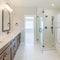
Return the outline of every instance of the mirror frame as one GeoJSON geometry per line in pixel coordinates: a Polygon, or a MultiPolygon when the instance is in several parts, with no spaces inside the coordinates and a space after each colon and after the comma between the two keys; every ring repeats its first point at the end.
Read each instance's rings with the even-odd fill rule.
{"type": "Polygon", "coordinates": [[[10,31],[10,12],[9,12],[7,8],[5,8],[3,9],[2,10],[2,32],[10,31]],[[9,24],[9,29],[6,29],[5,31],[4,27],[5,29],[4,24],[4,19],[5,21],[4,17],[4,9],[6,9],[7,9],[7,11],[9,15],[9,21],[8,26],[9,24]]]}

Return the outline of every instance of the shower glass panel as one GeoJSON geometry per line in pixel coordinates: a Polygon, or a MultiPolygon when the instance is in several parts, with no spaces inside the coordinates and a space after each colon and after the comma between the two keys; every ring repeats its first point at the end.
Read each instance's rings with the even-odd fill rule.
{"type": "Polygon", "coordinates": [[[44,23],[44,45],[43,49],[46,50],[50,50],[55,49],[55,45],[54,34],[54,23],[53,22],[55,21],[52,21],[52,17],[51,16],[47,16],[49,17],[45,18],[44,23]],[[53,23],[53,24],[52,25],[52,23],[53,23]]]}
{"type": "Polygon", "coordinates": [[[40,24],[39,29],[39,34],[40,32],[39,36],[40,45],[41,49],[44,44],[43,35],[43,21],[44,19],[41,15],[39,18],[39,24],[40,22],[39,26],[40,24]]]}
{"type": "Polygon", "coordinates": [[[39,40],[40,46],[42,50],[51,50],[55,49],[55,45],[54,34],[54,16],[53,15],[49,15],[47,12],[48,16],[46,14],[44,10],[43,13],[41,9],[37,9],[37,13],[38,19],[37,21],[40,23],[36,25],[38,26],[39,24],[39,40]]]}

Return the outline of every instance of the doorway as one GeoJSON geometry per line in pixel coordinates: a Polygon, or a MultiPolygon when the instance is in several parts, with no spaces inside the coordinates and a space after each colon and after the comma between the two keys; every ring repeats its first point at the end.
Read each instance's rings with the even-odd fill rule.
{"type": "Polygon", "coordinates": [[[34,16],[25,16],[25,45],[33,45],[34,43],[34,16]]]}

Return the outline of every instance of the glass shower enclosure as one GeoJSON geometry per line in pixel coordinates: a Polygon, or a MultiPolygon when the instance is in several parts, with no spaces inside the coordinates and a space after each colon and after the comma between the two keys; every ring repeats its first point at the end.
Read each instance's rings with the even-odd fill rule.
{"type": "Polygon", "coordinates": [[[49,13],[45,13],[44,9],[37,9],[37,24],[38,28],[37,32],[39,37],[38,36],[39,40],[39,43],[42,50],[51,50],[55,49],[55,45],[54,34],[54,16],[53,15],[49,15],[49,13]]]}

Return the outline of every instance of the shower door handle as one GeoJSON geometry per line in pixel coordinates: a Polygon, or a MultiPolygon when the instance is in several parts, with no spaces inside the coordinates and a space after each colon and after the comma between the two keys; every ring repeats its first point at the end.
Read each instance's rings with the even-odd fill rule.
{"type": "Polygon", "coordinates": [[[52,20],[50,21],[52,21],[51,25],[53,25],[54,20],[54,16],[52,16],[52,20]]]}
{"type": "Polygon", "coordinates": [[[39,32],[42,32],[42,28],[39,28],[39,32]]]}
{"type": "Polygon", "coordinates": [[[51,29],[52,35],[53,33],[53,27],[52,25],[51,29]]]}
{"type": "Polygon", "coordinates": [[[51,27],[51,31],[53,35],[53,27],[54,17],[53,15],[51,21],[52,21],[51,25],[53,25],[51,27]]]}

